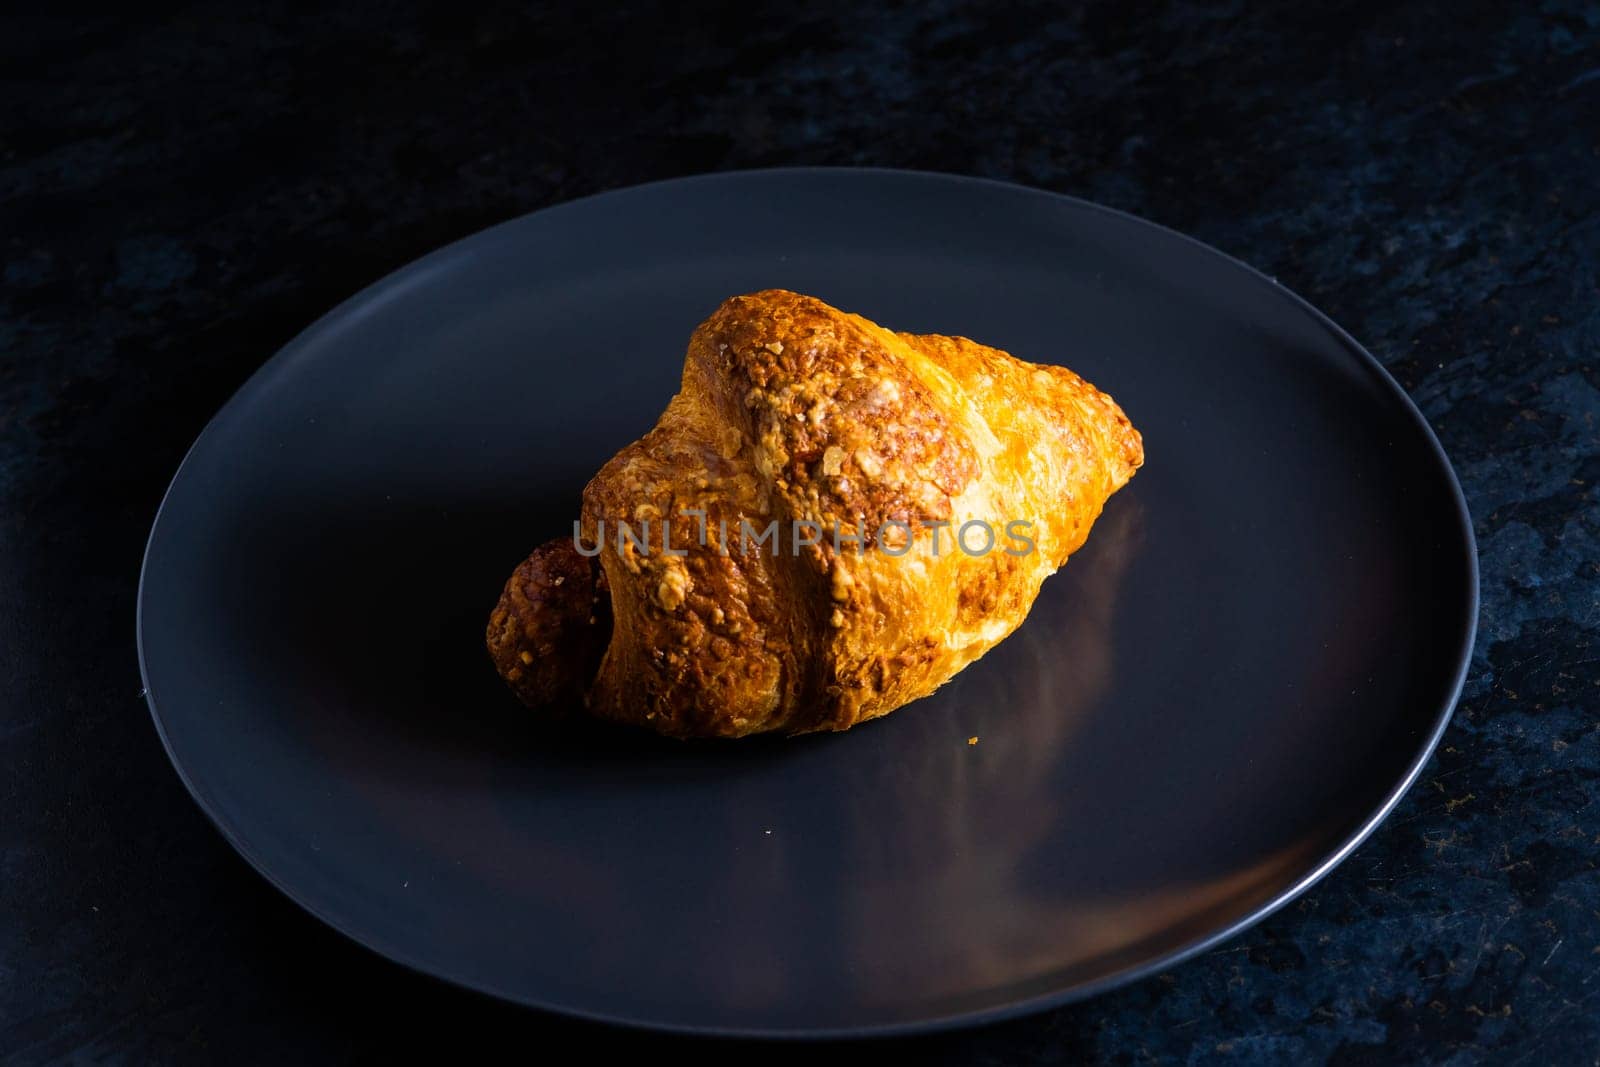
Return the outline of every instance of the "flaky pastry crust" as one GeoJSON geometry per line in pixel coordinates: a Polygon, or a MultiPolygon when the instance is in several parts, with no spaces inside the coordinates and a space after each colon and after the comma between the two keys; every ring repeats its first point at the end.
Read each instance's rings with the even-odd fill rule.
{"type": "MultiPolygon", "coordinates": [[[[895,333],[801,293],[771,290],[728,299],[691,337],[680,388],[653,429],[609,460],[582,493],[583,544],[601,547],[594,561],[552,542],[518,569],[491,616],[487,641],[496,666],[523,698],[537,705],[577,692],[590,714],[683,738],[843,730],[927,695],[1011,633],[1025,619],[1043,581],[1082,545],[1106,501],[1143,464],[1142,438],[1112,399],[1063,367],[1028,363],[965,338],[895,333]],[[573,606],[579,588],[609,600],[610,633],[596,670],[581,650],[594,644],[592,615],[573,606]],[[965,552],[955,538],[968,520],[981,520],[998,539],[988,551],[965,552]],[[777,544],[740,541],[744,527],[759,533],[777,520],[777,544]],[[644,549],[615,533],[622,522],[636,530],[650,522],[644,549]],[[546,571],[563,573],[564,593],[535,580],[546,571]],[[562,654],[560,635],[572,630],[579,654],[562,654]]],[[[974,527],[968,545],[983,547],[984,530],[974,527]]]]}

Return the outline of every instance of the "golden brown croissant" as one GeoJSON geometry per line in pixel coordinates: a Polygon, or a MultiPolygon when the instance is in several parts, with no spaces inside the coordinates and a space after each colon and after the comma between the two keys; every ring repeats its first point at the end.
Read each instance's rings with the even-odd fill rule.
{"type": "Polygon", "coordinates": [[[1108,497],[1128,481],[1144,460],[1141,437],[1112,399],[1063,367],[1030,364],[961,337],[897,334],[799,293],[771,290],[727,300],[691,337],[681,385],[654,429],[613,457],[586,487],[574,536],[546,543],[515,571],[490,618],[486,641],[501,676],[531,705],[581,700],[591,714],[681,737],[842,730],[928,694],[1010,634],[1023,621],[1044,579],[1082,545],[1108,497]]]}

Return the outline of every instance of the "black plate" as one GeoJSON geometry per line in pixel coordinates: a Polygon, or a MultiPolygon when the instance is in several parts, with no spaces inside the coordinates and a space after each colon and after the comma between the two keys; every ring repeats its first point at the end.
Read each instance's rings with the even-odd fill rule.
{"type": "Polygon", "coordinates": [[[902,1032],[994,1018],[1083,996],[1162,968],[1255,922],[1305,889],[1367,836],[1414,778],[1443,730],[1463,679],[1476,618],[1476,562],[1467,513],[1447,461],[1418,412],[1375,361],[1327,319],[1265,277],[1181,235],[1087,203],[989,181],[897,172],[806,169],[721,175],[623,190],[536,213],[459,242],[387,278],[334,311],[269,361],[209,425],[179,470],[153,528],[140,591],[139,644],[152,712],[175,765],[201,805],[249,862],[310,912],[375,951],[425,972],[524,1004],[649,1027],[764,1035],[902,1032]],[[589,728],[541,730],[501,687],[481,647],[484,619],[509,571],[536,542],[568,532],[583,484],[612,452],[650,427],[675,387],[688,334],[726,295],[773,286],[806,291],[899,330],[966,334],[1030,360],[1064,362],[1116,396],[1145,435],[1149,460],[1012,638],[931,698],[845,735],[693,746],[589,728]]]}

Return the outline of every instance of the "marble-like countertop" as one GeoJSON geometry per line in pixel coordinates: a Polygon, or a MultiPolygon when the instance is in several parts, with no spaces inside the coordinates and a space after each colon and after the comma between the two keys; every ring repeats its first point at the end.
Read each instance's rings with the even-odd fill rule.
{"type": "MultiPolygon", "coordinates": [[[[693,14],[668,3],[579,15],[404,3],[300,17],[276,6],[139,6],[105,19],[49,7],[3,19],[0,61],[0,848],[0,1059],[225,1062],[358,1061],[491,1040],[533,1051],[570,1036],[597,1053],[636,1054],[675,1042],[532,1015],[442,987],[370,956],[302,914],[239,861],[182,790],[145,714],[132,638],[133,602],[144,537],[167,480],[205,420],[274,349],[342,298],[428,250],[502,219],[596,190],[704,170],[803,163],[916,167],[1004,178],[1097,200],[1188,232],[1278,277],[1362,339],[1419,403],[1457,467],[1475,519],[1484,579],[1480,638],[1457,718],[1413,791],[1367,845],[1299,902],[1227,945],[1162,975],[1090,1002],[995,1027],[865,1050],[938,1062],[1593,1062],[1600,1049],[1600,273],[1600,8],[1572,2],[1474,3],[1218,6],[1092,3],[1061,12],[943,3],[693,14]]],[[[722,1044],[689,1055],[751,1054],[722,1044]]]]}

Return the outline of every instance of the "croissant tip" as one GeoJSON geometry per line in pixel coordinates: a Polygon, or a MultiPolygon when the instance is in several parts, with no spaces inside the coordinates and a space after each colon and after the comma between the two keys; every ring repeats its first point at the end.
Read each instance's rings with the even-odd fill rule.
{"type": "Polygon", "coordinates": [[[580,554],[571,540],[563,537],[540,546],[513,572],[489,618],[485,637],[487,649],[497,671],[525,705],[542,708],[577,701],[591,681],[610,636],[610,604],[595,561],[580,554]]]}

